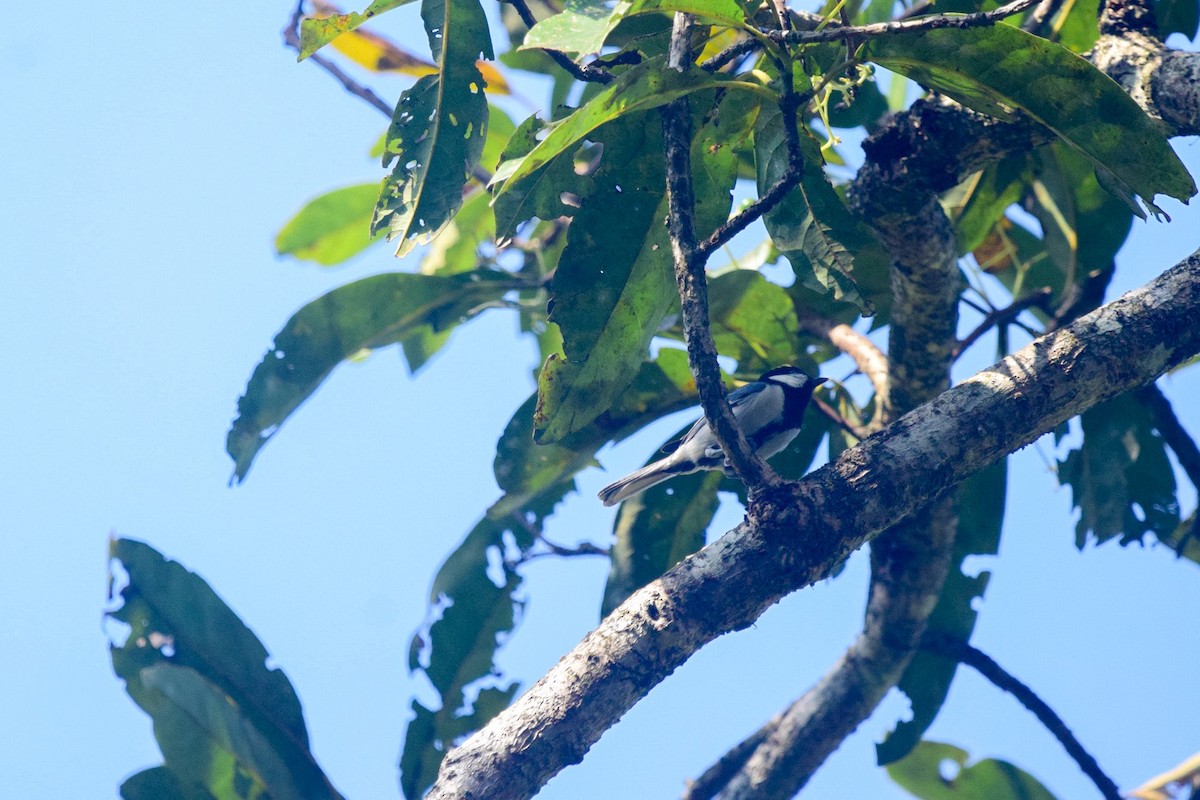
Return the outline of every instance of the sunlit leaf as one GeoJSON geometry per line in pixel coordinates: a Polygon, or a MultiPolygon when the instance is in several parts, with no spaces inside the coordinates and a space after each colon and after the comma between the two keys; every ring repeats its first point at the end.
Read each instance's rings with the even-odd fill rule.
{"type": "Polygon", "coordinates": [[[354,12],[338,14],[323,18],[312,18],[303,20],[301,24],[301,50],[297,60],[303,60],[343,33],[354,30],[375,16],[406,4],[413,0],[375,0],[362,13],[354,12]]]}
{"type": "Polygon", "coordinates": [[[433,333],[452,327],[477,306],[501,298],[509,288],[509,277],[501,273],[474,272],[447,277],[392,273],[374,276],[342,286],[301,308],[278,333],[273,346],[254,371],[238,404],[238,415],[227,436],[227,451],[235,462],[234,481],[243,480],[257,454],[288,416],[310,396],[339,363],[360,352],[400,342],[426,328],[433,333]]]}
{"type": "Polygon", "coordinates": [[[1006,24],[984,28],[931,30],[909,35],[878,38],[867,44],[865,57],[985,113],[1007,117],[1006,108],[1023,110],[1081,152],[1126,195],[1139,195],[1152,211],[1159,212],[1152,199],[1160,193],[1185,201],[1197,191],[1193,180],[1175,154],[1158,124],[1144,113],[1120,86],[1085,60],[1061,46],[1006,24]]]}
{"type": "Polygon", "coordinates": [[[684,12],[692,14],[703,21],[734,27],[746,26],[745,12],[735,0],[622,0],[614,5],[587,0],[566,0],[562,12],[539,22],[526,35],[522,49],[539,48],[578,54],[580,57],[599,52],[608,37],[622,20],[639,14],[684,12]]]}
{"type": "Polygon", "coordinates": [[[1026,185],[1029,167],[1026,154],[997,162],[973,175],[953,190],[952,207],[949,211],[955,226],[957,241],[960,255],[975,251],[993,231],[1007,209],[1021,199],[1026,185]]]}
{"type": "Polygon", "coordinates": [[[119,563],[128,582],[122,586],[116,575],[110,578],[110,601],[122,603],[108,615],[130,627],[125,641],[110,648],[115,672],[125,681],[128,694],[151,716],[166,765],[184,786],[200,785],[217,798],[227,797],[227,784],[240,781],[276,796],[339,797],[311,755],[299,700],[282,670],[267,667],[268,652],[257,638],[200,577],[141,542],[119,538],[110,543],[110,557],[119,563]]]}
{"type": "MultiPolygon", "coordinates": [[[[573,216],[583,199],[592,193],[592,178],[590,174],[578,174],[572,159],[565,156],[550,160],[522,178],[507,181],[502,192],[493,201],[498,237],[505,239],[515,236],[518,225],[534,217],[544,220],[573,216]]],[[[529,154],[538,144],[547,124],[534,115],[528,118],[519,125],[506,143],[500,156],[500,164],[514,164],[529,154]]],[[[603,142],[603,131],[599,131],[591,138],[603,142]]]]}
{"type": "Polygon", "coordinates": [[[680,97],[700,90],[720,88],[739,89],[769,94],[763,87],[695,69],[682,72],[666,68],[664,57],[656,57],[625,71],[615,80],[603,87],[582,107],[561,121],[546,126],[547,133],[527,155],[501,163],[492,181],[499,186],[498,193],[503,193],[523,178],[576,145],[597,128],[622,116],[658,107],[680,97]]]}
{"type": "Polygon", "coordinates": [[[275,245],[277,253],[326,265],[338,264],[361,252],[376,239],[370,233],[371,220],[378,194],[378,186],[374,184],[362,184],[339,189],[320,196],[307,203],[277,234],[275,245]]]}
{"type": "MultiPolygon", "coordinates": [[[[982,597],[991,575],[985,570],[972,577],[963,572],[963,563],[969,556],[994,555],[998,552],[1005,507],[1007,460],[1002,460],[971,476],[958,487],[957,507],[958,521],[949,573],[927,624],[927,633],[962,642],[969,641],[978,615],[973,603],[982,597]]],[[[913,657],[897,685],[910,699],[911,718],[900,722],[877,748],[878,763],[885,766],[908,755],[931,725],[945,700],[958,666],[957,661],[922,650],[913,657]]]]}
{"type": "Polygon", "coordinates": [[[1078,53],[1083,53],[1091,49],[1099,37],[1099,0],[1065,0],[1051,19],[1052,38],[1072,51],[1078,53]]]}
{"type": "Polygon", "coordinates": [[[419,244],[427,243],[447,225],[462,204],[462,188],[472,177],[483,153],[489,113],[483,90],[485,82],[474,62],[480,57],[493,58],[487,22],[478,0],[423,0],[422,16],[439,74],[422,77],[399,99],[387,137],[383,166],[395,165],[383,183],[371,230],[375,232],[386,229],[389,240],[398,239],[397,256],[402,257],[419,244]]]}
{"type": "Polygon", "coordinates": [[[920,800],[1055,800],[1054,796],[1032,776],[1010,763],[996,759],[987,759],[968,766],[969,753],[952,745],[922,740],[908,757],[887,766],[888,774],[896,783],[920,800]],[[947,763],[957,766],[949,777],[945,777],[947,763]]]}
{"type": "Polygon", "coordinates": [[[1073,505],[1081,510],[1076,527],[1076,543],[1081,549],[1092,535],[1099,544],[1120,535],[1122,544],[1140,542],[1145,531],[1167,540],[1175,533],[1180,517],[1174,474],[1161,436],[1154,428],[1152,418],[1146,408],[1131,395],[1125,394],[1095,407],[1081,415],[1083,442],[1081,447],[1068,453],[1059,466],[1059,483],[1071,486],[1073,505]]]}

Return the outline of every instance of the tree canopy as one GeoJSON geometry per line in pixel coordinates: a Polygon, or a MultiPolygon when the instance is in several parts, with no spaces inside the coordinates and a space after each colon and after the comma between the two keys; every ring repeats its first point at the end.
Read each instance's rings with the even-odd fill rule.
{"type": "MultiPolygon", "coordinates": [[[[379,184],[350,185],[312,199],[276,235],[277,252],[327,266],[371,248],[394,247],[399,269],[350,282],[298,309],[251,372],[226,441],[236,484],[247,479],[258,455],[340,364],[397,344],[413,374],[485,311],[513,313],[542,356],[536,391],[516,409],[495,450],[496,499],[432,578],[427,625],[412,636],[408,668],[426,675],[438,702],[413,698],[398,769],[406,798],[527,798],[586,751],[617,719],[708,641],[749,625],[782,596],[834,574],[854,549],[871,547],[871,585],[861,632],[817,684],[688,786],[687,798],[791,797],[895,686],[913,707],[877,750],[897,784],[920,798],[1052,798],[1050,791],[1018,767],[923,738],[964,664],[1012,693],[1052,730],[1105,798],[1120,796],[1111,779],[1032,689],[969,644],[989,578],[963,567],[971,556],[999,552],[1010,454],[1047,433],[1072,445],[1056,470],[1079,512],[1075,542],[1157,543],[1200,563],[1200,520],[1183,510],[1172,460],[1200,487],[1200,452],[1155,381],[1169,371],[1194,367],[1200,344],[1200,251],[1123,298],[1105,297],[1134,218],[1167,225],[1162,197],[1188,202],[1197,188],[1168,139],[1200,134],[1200,57],[1165,47],[1169,33],[1197,36],[1197,0],[896,3],[831,0],[816,10],[730,0],[513,0],[499,9],[509,39],[496,48],[481,0],[421,0],[430,58],[408,52],[372,29],[375,20],[408,0],[379,0],[348,14],[320,0],[297,7],[284,41],[391,120],[376,150],[386,173],[379,184]],[[601,448],[699,403],[729,458],[730,470],[677,477],[621,504],[610,545],[557,546],[543,530],[601,448]],[[521,617],[524,566],[538,557],[606,556],[611,559],[597,628],[532,688],[504,677],[495,658],[521,617]],[[754,453],[731,413],[724,393],[783,363],[839,379],[819,391],[796,441],[768,464],[754,453]],[[413,75],[394,108],[338,65],[413,75]],[[551,87],[545,107],[520,120],[507,99],[532,74],[551,87]],[[994,342],[997,364],[952,385],[951,371],[961,357],[994,342]],[[744,521],[723,536],[711,524],[722,502],[745,506],[744,521]],[[961,306],[980,317],[976,328],[960,332],[961,306]]],[[[140,541],[114,539],[113,616],[131,631],[111,652],[130,697],[151,716],[164,763],[125,780],[123,798],[341,797],[312,755],[296,691],[252,632],[201,578],[140,541]]],[[[1196,780],[1186,768],[1161,786],[1196,780]]]]}

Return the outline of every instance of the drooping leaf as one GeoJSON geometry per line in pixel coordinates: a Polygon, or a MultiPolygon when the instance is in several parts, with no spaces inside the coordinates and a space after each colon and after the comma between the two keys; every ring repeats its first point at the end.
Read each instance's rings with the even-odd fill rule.
{"type": "Polygon", "coordinates": [[[969,753],[949,744],[922,740],[908,757],[887,766],[889,776],[904,789],[922,800],[1055,800],[1054,796],[1032,776],[1008,762],[996,759],[986,759],[968,766],[969,753]],[[944,777],[946,761],[958,766],[955,776],[949,778],[944,777]]]}
{"type": "MultiPolygon", "coordinates": [[[[606,152],[594,177],[595,187],[567,230],[568,242],[556,270],[551,318],[563,332],[564,352],[549,356],[539,376],[539,400],[534,419],[535,441],[550,444],[582,429],[609,408],[631,382],[667,312],[677,301],[669,238],[664,221],[667,214],[658,112],[621,119],[605,139],[606,152]],[[612,219],[622,219],[624,236],[612,237],[612,219]]],[[[746,128],[753,110],[737,96],[727,94],[717,110],[717,120],[696,127],[691,149],[696,229],[702,237],[727,219],[737,170],[728,131],[746,128]]]]}
{"type": "MultiPolygon", "coordinates": [[[[866,228],[853,217],[826,177],[818,143],[812,139],[805,128],[799,132],[804,158],[804,173],[799,185],[764,216],[764,222],[777,248],[791,263],[798,280],[814,291],[831,293],[834,299],[852,303],[866,316],[873,314],[872,303],[862,295],[853,277],[856,259],[869,250],[878,250],[882,256],[882,248],[866,228]]],[[[786,174],[789,160],[782,114],[777,106],[765,105],[755,124],[754,139],[758,189],[762,195],[786,174]]]]}
{"type": "Polygon", "coordinates": [[[1091,535],[1099,544],[1119,536],[1122,545],[1140,541],[1146,531],[1166,540],[1173,535],[1179,523],[1180,513],[1174,476],[1161,435],[1154,429],[1151,414],[1131,395],[1125,394],[1095,407],[1081,415],[1083,446],[1068,453],[1059,466],[1059,483],[1071,486],[1073,505],[1081,510],[1076,526],[1076,545],[1082,549],[1091,535]]]}
{"type": "Polygon", "coordinates": [[[1195,39],[1200,29],[1200,3],[1196,0],[1158,0],[1154,3],[1159,35],[1164,41],[1170,33],[1179,33],[1189,40],[1195,39]]]}
{"type": "MultiPolygon", "coordinates": [[[[965,642],[970,639],[978,614],[972,604],[984,594],[990,575],[986,570],[973,577],[962,572],[963,563],[969,556],[994,555],[998,552],[1005,505],[1007,460],[1002,460],[971,476],[957,488],[958,527],[954,542],[951,567],[935,607],[927,622],[927,633],[965,642]]],[[[922,650],[913,657],[897,685],[910,699],[911,719],[899,722],[896,727],[877,748],[878,764],[887,765],[906,757],[916,746],[934,720],[945,700],[958,665],[957,661],[922,650]]]]}
{"type": "Polygon", "coordinates": [[[338,364],[359,352],[397,343],[424,329],[437,332],[452,326],[479,304],[502,297],[507,290],[507,275],[490,272],[474,272],[447,277],[392,273],[374,276],[342,286],[301,308],[277,335],[273,346],[254,371],[238,404],[238,415],[227,436],[227,451],[235,462],[234,481],[243,480],[255,456],[294,410],[302,404],[338,364]]]}
{"type": "Polygon", "coordinates": [[[384,180],[372,225],[372,232],[387,229],[389,240],[400,239],[396,255],[401,258],[419,244],[427,243],[442,230],[462,205],[462,190],[480,161],[486,136],[489,113],[484,94],[485,82],[475,62],[481,55],[490,60],[493,56],[487,22],[478,0],[423,0],[421,11],[438,74],[423,77],[401,96],[388,132],[383,163],[386,167],[396,162],[391,174],[384,180]]]}
{"type": "Polygon", "coordinates": [[[529,528],[537,528],[572,485],[567,482],[551,487],[516,510],[498,513],[493,507],[439,569],[431,590],[430,603],[435,619],[413,637],[409,654],[409,670],[424,672],[442,700],[437,711],[413,701],[414,718],[410,721],[401,758],[401,785],[406,797],[417,800],[430,785],[446,752],[458,741],[480,727],[507,706],[517,690],[517,684],[502,681],[494,664],[495,653],[516,625],[523,604],[516,594],[522,579],[509,560],[513,544],[522,551],[532,545],[529,528]]]}
{"type": "Polygon", "coordinates": [[[522,49],[540,48],[577,54],[582,57],[599,52],[608,37],[622,20],[639,14],[684,12],[692,14],[703,21],[738,28],[746,26],[746,17],[743,8],[734,0],[622,0],[614,5],[587,0],[566,0],[562,12],[540,21],[526,35],[522,49]]]}
{"type": "Polygon", "coordinates": [[[501,163],[493,178],[493,185],[498,185],[497,194],[501,194],[550,161],[576,146],[587,136],[601,126],[623,116],[655,108],[687,94],[707,89],[739,89],[770,95],[768,91],[756,84],[710,74],[698,69],[681,72],[666,68],[665,58],[655,57],[629,69],[598,91],[588,102],[565,119],[546,126],[548,131],[535,147],[524,156],[501,163]]]}
{"type": "Polygon", "coordinates": [[[365,249],[377,239],[370,232],[372,215],[378,195],[378,186],[374,184],[361,184],[336,190],[320,196],[307,203],[277,234],[275,245],[277,253],[315,262],[327,266],[341,263],[365,249]]]}
{"type": "Polygon", "coordinates": [[[110,557],[119,562],[129,581],[118,590],[118,580],[110,578],[110,602],[122,601],[108,616],[130,627],[126,641],[110,648],[115,672],[125,681],[128,694],[154,719],[155,735],[168,767],[185,787],[200,785],[217,798],[228,797],[227,783],[240,781],[276,796],[340,797],[312,757],[298,697],[285,675],[278,668],[267,668],[267,649],[201,578],[142,542],[118,538],[110,544],[110,557]]]}
{"type": "Polygon", "coordinates": [[[1006,118],[1008,109],[1021,109],[1089,158],[1095,168],[1123,195],[1139,195],[1153,212],[1162,213],[1153,203],[1155,195],[1164,194],[1185,201],[1196,193],[1195,183],[1170,146],[1160,127],[1112,80],[1082,58],[1059,45],[1007,25],[984,28],[931,30],[904,36],[879,38],[866,45],[866,58],[943,93],[979,111],[1006,118]]]}
{"type": "Polygon", "coordinates": [[[322,18],[311,18],[303,20],[301,24],[301,49],[297,60],[303,60],[344,32],[355,30],[373,17],[413,1],[411,0],[375,0],[362,13],[352,12],[345,14],[337,14],[322,18]]]}

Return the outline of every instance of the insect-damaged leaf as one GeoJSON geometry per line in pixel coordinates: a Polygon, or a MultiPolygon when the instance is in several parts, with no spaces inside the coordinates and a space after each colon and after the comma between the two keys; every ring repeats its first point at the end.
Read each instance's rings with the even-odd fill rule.
{"type": "Polygon", "coordinates": [[[922,800],[1055,800],[1054,796],[1035,778],[1010,763],[996,759],[987,759],[968,766],[969,753],[949,744],[923,740],[906,759],[887,766],[889,776],[904,789],[922,800]],[[959,767],[952,779],[944,776],[944,764],[951,761],[959,767]]]}
{"type": "Polygon", "coordinates": [[[509,275],[480,271],[445,277],[396,273],[373,276],[342,286],[301,308],[277,335],[273,347],[255,369],[238,404],[238,416],[228,433],[226,449],[235,462],[234,481],[243,480],[254,458],[292,412],[306,400],[337,365],[356,353],[400,342],[423,332],[436,333],[447,330],[507,292],[509,275]]]}
{"type": "Polygon", "coordinates": [[[1058,45],[1009,25],[998,25],[986,28],[933,30],[907,35],[877,39],[867,44],[864,57],[951,97],[976,110],[1005,118],[1009,109],[1021,109],[1089,158],[1103,180],[1141,216],[1145,215],[1131,198],[1137,194],[1154,213],[1162,213],[1153,203],[1155,195],[1164,194],[1185,201],[1196,193],[1196,185],[1170,146],[1158,124],[1144,113],[1119,85],[1081,57],[1058,45]]]}
{"type": "MultiPolygon", "coordinates": [[[[819,147],[805,128],[798,132],[804,156],[804,171],[800,183],[764,216],[764,222],[775,246],[788,258],[798,279],[811,289],[854,304],[868,317],[873,313],[872,305],[861,293],[853,278],[855,260],[868,250],[883,250],[867,229],[855,220],[825,175],[819,147]]],[[[786,174],[789,162],[783,117],[777,106],[766,104],[759,116],[754,127],[754,145],[759,193],[763,194],[786,174]]]]}
{"type": "Polygon", "coordinates": [[[478,0],[424,0],[421,11],[439,74],[423,77],[400,97],[386,138],[383,166],[395,163],[392,173],[383,181],[371,231],[388,230],[388,240],[400,238],[396,256],[402,257],[419,244],[428,242],[444,228],[462,204],[462,189],[480,161],[486,137],[489,112],[484,93],[485,82],[475,62],[480,55],[493,58],[486,19],[478,0]]]}
{"type": "Polygon", "coordinates": [[[372,18],[389,10],[408,4],[411,0],[375,0],[362,12],[352,12],[345,14],[335,14],[327,17],[304,19],[301,24],[301,49],[297,60],[303,60],[343,33],[354,30],[372,18]]]}

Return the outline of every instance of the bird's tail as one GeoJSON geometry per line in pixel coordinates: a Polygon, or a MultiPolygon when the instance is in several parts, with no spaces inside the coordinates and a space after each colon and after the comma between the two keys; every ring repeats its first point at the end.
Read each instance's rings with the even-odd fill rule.
{"type": "Polygon", "coordinates": [[[598,496],[604,506],[612,506],[676,475],[695,470],[691,463],[673,463],[670,457],[655,462],[631,473],[600,490],[598,496]]]}

